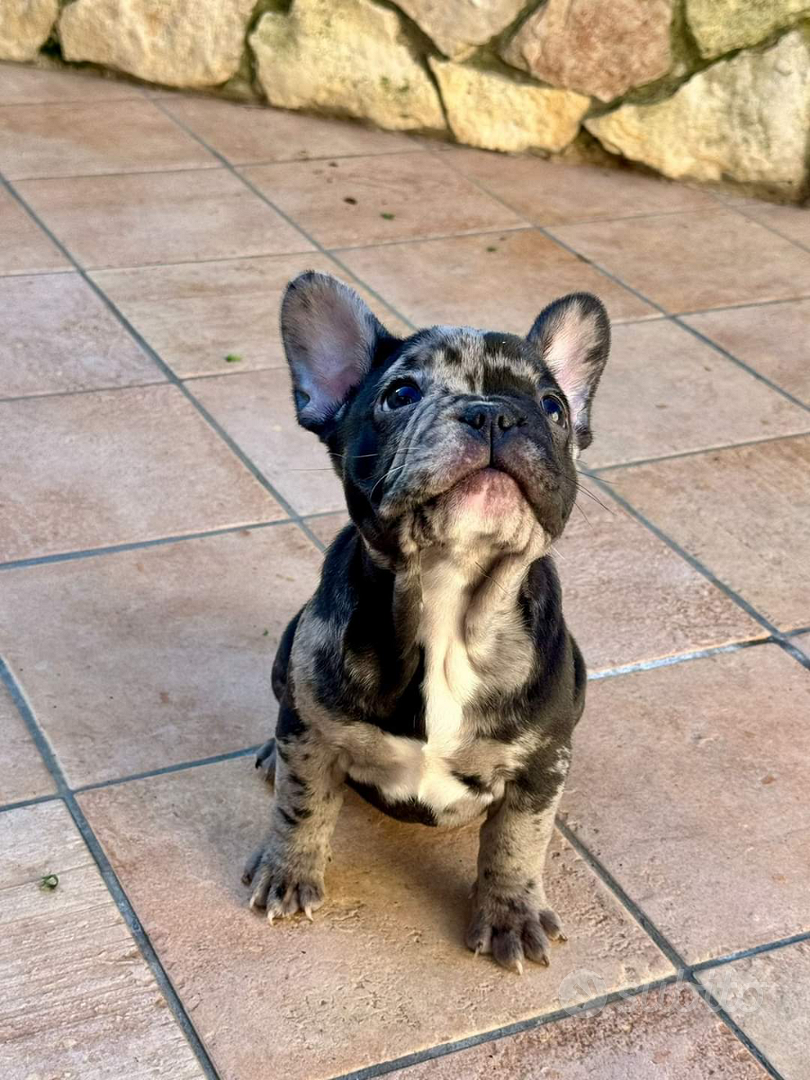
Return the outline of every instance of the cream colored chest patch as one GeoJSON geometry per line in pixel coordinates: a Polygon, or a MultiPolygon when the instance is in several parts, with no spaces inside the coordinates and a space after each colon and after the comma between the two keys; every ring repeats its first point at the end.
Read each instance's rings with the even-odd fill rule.
{"type": "Polygon", "coordinates": [[[463,730],[463,708],[474,696],[480,683],[470,664],[464,642],[464,617],[469,599],[467,577],[450,563],[440,563],[423,572],[423,606],[419,635],[425,651],[425,676],[424,683],[426,742],[390,735],[384,735],[385,763],[383,768],[360,762],[354,763],[349,770],[354,779],[377,786],[386,798],[393,801],[417,799],[435,811],[445,811],[462,802],[483,809],[495,797],[489,793],[476,793],[454,775],[454,759],[469,746],[469,736],[463,730]]]}

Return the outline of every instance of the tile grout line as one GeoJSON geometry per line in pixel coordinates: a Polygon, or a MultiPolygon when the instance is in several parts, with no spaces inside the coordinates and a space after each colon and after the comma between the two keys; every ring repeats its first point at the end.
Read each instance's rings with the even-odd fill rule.
{"type": "MultiPolygon", "coordinates": [[[[559,226],[534,225],[536,229],[561,248],[583,261],[601,274],[656,310],[670,321],[717,352],[725,358],[788,400],[806,411],[810,411],[810,407],[796,397],[724,348],[712,339],[683,321],[679,314],[669,312],[664,306],[650,298],[599,263],[589,258],[551,231],[559,226]]],[[[464,173],[449,161],[448,166],[454,171],[529,224],[529,220],[507,201],[493,192],[488,187],[464,173]]],[[[436,151],[427,151],[436,156],[436,151]]]]}
{"type": "Polygon", "coordinates": [[[777,442],[805,438],[810,434],[810,427],[808,430],[764,437],[760,439],[750,439],[739,442],[714,445],[702,448],[680,451],[655,457],[641,458],[628,461],[591,467],[587,466],[588,471],[582,474],[591,479],[603,478],[600,474],[605,473],[699,456],[707,454],[752,447],[769,445],[777,442]]]}
{"type": "Polygon", "coordinates": [[[778,951],[793,945],[810,941],[810,931],[805,931],[786,937],[777,939],[755,946],[694,963],[690,967],[690,971],[695,974],[725,966],[764,954],[778,951]]]}
{"type": "Polygon", "coordinates": [[[737,1022],[730,1015],[720,1003],[713,993],[696,978],[691,972],[687,980],[701,999],[707,1004],[712,1011],[736,1037],[773,1080],[788,1080],[776,1068],[737,1022]]]}
{"type": "Polygon", "coordinates": [[[541,229],[545,234],[562,248],[577,257],[585,259],[586,263],[607,278],[650,305],[668,319],[667,320],[706,345],[730,362],[793,404],[806,411],[810,411],[810,407],[781,386],[735,355],[708,336],[691,325],[678,313],[671,313],[661,304],[653,300],[606,268],[599,263],[585,256],[548,229],[541,229]]]}
{"type": "Polygon", "coordinates": [[[152,360],[170,384],[177,388],[256,480],[274,499],[319,551],[324,552],[325,546],[309,528],[285,497],[275,488],[259,468],[192,393],[158,353],[124,315],[101,287],[96,283],[74,255],[56,236],[10,182],[0,172],[0,184],[68,259],[88,285],[115,317],[147,356],[152,360]]]}
{"type": "Polygon", "coordinates": [[[803,294],[798,294],[793,297],[761,300],[751,300],[719,305],[707,308],[691,309],[672,313],[670,317],[675,317],[683,319],[697,317],[710,314],[728,312],[751,308],[755,308],[777,306],[781,304],[792,304],[810,299],[810,292],[803,294]]]}
{"type": "Polygon", "coordinates": [[[238,759],[256,754],[263,744],[257,744],[248,747],[222,753],[208,757],[161,767],[151,770],[146,770],[136,773],[81,785],[73,789],[76,795],[90,791],[99,790],[145,779],[151,779],[206,766],[217,764],[238,759]]]}
{"type": "Polygon", "coordinates": [[[717,588],[770,634],[774,643],[805,668],[810,670],[810,658],[790,642],[787,634],[779,630],[777,626],[764,616],[748,601],[637,509],[626,498],[603,481],[601,477],[593,475],[592,479],[604,494],[608,495],[630,515],[685,561],[697,572],[717,588]]]}
{"type": "Polygon", "coordinates": [[[633,918],[675,969],[678,978],[688,971],[689,966],[669,941],[642,909],[630,896],[563,818],[558,814],[555,820],[556,827],[569,844],[615,897],[620,904],[633,918]]]}
{"type": "MultiPolygon", "coordinates": [[[[38,393],[23,394],[8,396],[0,396],[0,405],[25,401],[49,400],[54,398],[83,396],[96,393],[124,391],[129,390],[138,390],[143,388],[168,385],[166,380],[156,380],[154,381],[135,382],[123,384],[64,390],[49,391],[38,393]]],[[[0,276],[0,285],[4,279],[0,276]]]]}
{"type": "Polygon", "coordinates": [[[578,1004],[518,1021],[456,1040],[449,1041],[387,1061],[367,1066],[334,1076],[331,1080],[372,1080],[395,1071],[442,1058],[472,1048],[560,1022],[565,1019],[577,1017],[594,1009],[610,1005],[674,984],[676,977],[673,975],[590,999],[578,1004]]]}
{"type": "MultiPolygon", "coordinates": [[[[558,816],[555,825],[567,841],[609,890],[676,969],[675,981],[686,981],[774,1080],[783,1080],[782,1076],[756,1044],[742,1029],[720,1004],[710,990],[698,981],[692,968],[638,904],[634,901],[600,860],[565,821],[558,816]]],[[[700,970],[707,970],[711,965],[707,964],[700,970]]],[[[722,966],[719,961],[715,966],[722,966]]]]}
{"type": "MultiPolygon", "coordinates": [[[[289,516],[274,521],[248,523],[191,533],[179,534],[139,541],[133,541],[120,544],[24,558],[0,563],[0,572],[11,570],[91,558],[162,546],[178,542],[233,534],[245,530],[255,530],[295,524],[295,520],[289,516]]],[[[331,512],[324,512],[321,517],[331,512]]]]}
{"type": "Polygon", "coordinates": [[[751,638],[725,644],[675,654],[646,661],[639,661],[587,673],[587,682],[596,682],[611,678],[659,669],[719,655],[728,654],[767,644],[779,644],[771,634],[758,638],[751,638]]]}
{"type": "MultiPolygon", "coordinates": [[[[152,539],[126,542],[119,544],[23,558],[0,563],[0,572],[4,571],[58,563],[145,549],[191,540],[202,539],[226,535],[247,530],[252,531],[299,523],[292,517],[285,517],[270,521],[251,522],[196,532],[169,535],[152,539]]],[[[345,514],[345,508],[323,510],[301,515],[301,521],[307,523],[337,514],[345,514]]]]}
{"type": "MultiPolygon", "coordinates": [[[[246,177],[239,170],[227,157],[216,150],[190,127],[175,117],[158,103],[157,107],[182,130],[194,139],[221,163],[246,188],[283,219],[310,244],[319,252],[335,264],[355,282],[386,307],[396,318],[415,329],[414,323],[400,312],[376,290],[369,285],[323,245],[291,216],[284,211],[246,177]]],[[[426,151],[416,151],[422,153],[426,151]]]]}
{"type": "Polygon", "coordinates": [[[91,855],[118,911],[137,945],[180,1029],[184,1035],[207,1080],[219,1080],[218,1073],[164,967],[100,843],[77,801],[41,727],[6,662],[0,656],[0,681],[6,688],[57,787],[57,798],[62,800],[91,855]]]}
{"type": "MultiPolygon", "coordinates": [[[[803,252],[810,252],[809,246],[781,232],[765,221],[762,221],[750,212],[751,208],[735,205],[731,207],[735,213],[747,220],[765,229],[803,252]]],[[[784,204],[768,203],[763,200],[763,211],[769,208],[773,208],[784,204]]],[[[798,210],[803,206],[794,204],[794,208],[798,210]]]]}

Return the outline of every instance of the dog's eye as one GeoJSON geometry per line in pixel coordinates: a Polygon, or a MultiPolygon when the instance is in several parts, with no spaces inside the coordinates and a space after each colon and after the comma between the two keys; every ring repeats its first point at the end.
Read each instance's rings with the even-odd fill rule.
{"type": "Polygon", "coordinates": [[[561,426],[565,426],[566,422],[566,416],[565,409],[561,401],[555,395],[549,394],[545,394],[541,400],[541,406],[548,417],[555,423],[561,426]]]}
{"type": "Polygon", "coordinates": [[[412,405],[418,403],[422,397],[420,390],[412,383],[408,382],[400,382],[393,385],[387,392],[384,399],[385,406],[389,409],[396,409],[412,405]]]}

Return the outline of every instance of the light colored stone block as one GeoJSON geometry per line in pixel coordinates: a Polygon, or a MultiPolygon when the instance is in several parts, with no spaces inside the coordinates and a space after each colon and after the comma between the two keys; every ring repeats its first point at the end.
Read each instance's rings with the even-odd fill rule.
{"type": "Polygon", "coordinates": [[[50,35],[59,11],[59,0],[4,0],[0,5],[0,59],[25,62],[33,60],[50,35]]]}
{"type": "Polygon", "coordinates": [[[315,108],[367,119],[388,129],[442,129],[446,127],[437,91],[408,41],[396,14],[367,0],[297,0],[288,16],[270,11],[263,16],[249,41],[257,60],[259,80],[271,104],[286,108],[315,108]]]}
{"type": "Polygon", "coordinates": [[[450,0],[397,0],[397,6],[415,21],[445,55],[457,60],[466,58],[479,46],[484,44],[508,27],[526,5],[526,0],[450,0]]]}
{"type": "Polygon", "coordinates": [[[692,77],[668,100],[648,106],[625,105],[584,125],[610,150],[653,167],[669,177],[714,181],[730,178],[740,182],[761,184],[788,197],[801,198],[808,180],[807,135],[810,124],[810,45],[801,31],[795,30],[765,52],[748,52],[718,63],[692,77]]]}
{"type": "Polygon", "coordinates": [[[559,152],[571,143],[578,133],[580,123],[590,105],[589,98],[574,92],[544,87],[517,80],[498,72],[431,58],[430,63],[438,81],[451,129],[460,142],[486,149],[505,151],[520,151],[533,148],[559,152]]]}
{"type": "Polygon", "coordinates": [[[90,61],[120,70],[150,82],[179,87],[204,87],[224,83],[237,72],[244,49],[245,34],[256,0],[144,0],[77,0],[63,9],[59,24],[59,34],[65,59],[72,61],[90,61]]]}
{"type": "Polygon", "coordinates": [[[686,13],[688,22],[702,55],[708,57],[715,57],[735,49],[756,45],[781,27],[787,27],[801,15],[810,15],[810,3],[806,0],[686,0],[686,13]]]}

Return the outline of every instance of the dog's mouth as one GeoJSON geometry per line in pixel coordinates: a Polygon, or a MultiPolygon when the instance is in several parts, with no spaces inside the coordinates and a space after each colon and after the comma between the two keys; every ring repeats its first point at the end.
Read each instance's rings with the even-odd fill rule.
{"type": "Polygon", "coordinates": [[[494,517],[511,513],[527,502],[526,497],[519,482],[509,472],[491,465],[472,471],[452,486],[445,496],[457,510],[479,514],[484,517],[494,517]]]}

